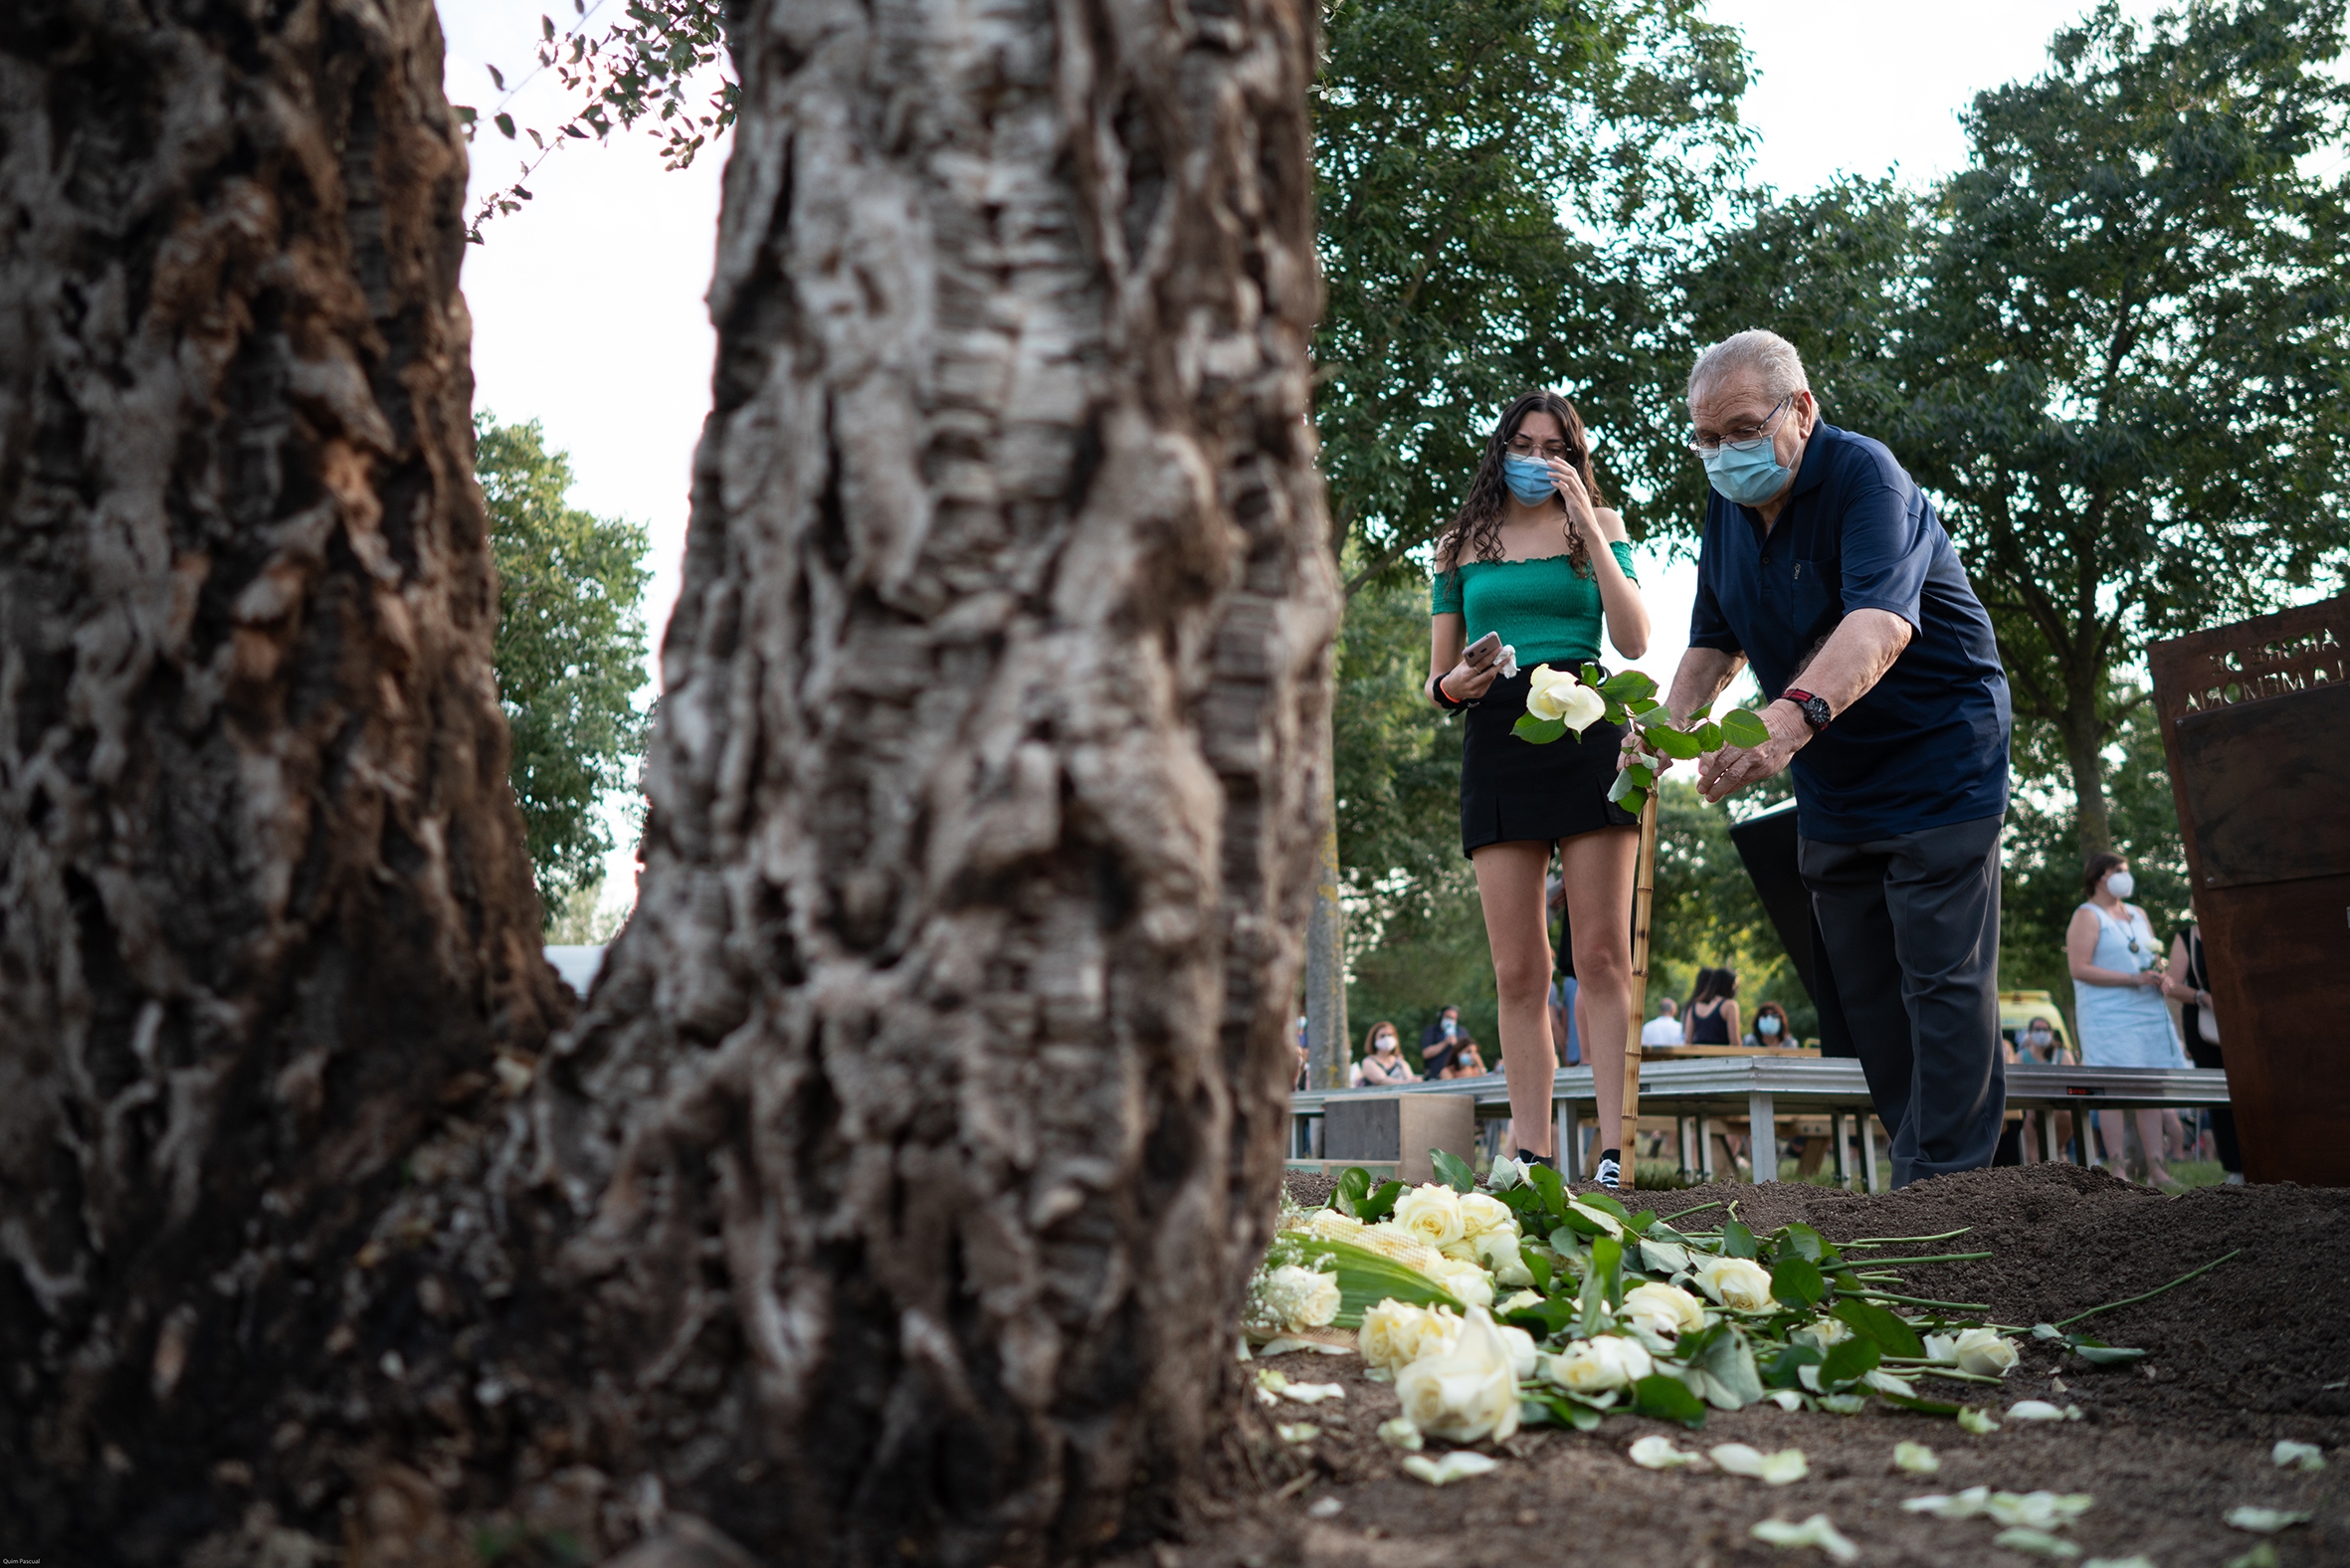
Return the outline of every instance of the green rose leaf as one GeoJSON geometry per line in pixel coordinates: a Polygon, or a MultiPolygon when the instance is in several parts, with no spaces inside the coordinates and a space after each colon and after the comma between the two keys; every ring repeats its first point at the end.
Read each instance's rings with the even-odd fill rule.
{"type": "Polygon", "coordinates": [[[1547,1293],[1553,1274],[1551,1259],[1545,1251],[1537,1249],[1533,1244],[1521,1240],[1519,1249],[1521,1261],[1534,1280],[1534,1289],[1547,1293]]]}
{"type": "Polygon", "coordinates": [[[1405,1188],[1406,1184],[1399,1180],[1391,1180],[1378,1186],[1357,1204],[1356,1217],[1368,1225],[1389,1218],[1405,1188]]]}
{"type": "Polygon", "coordinates": [[[1553,1425],[1568,1426],[1582,1433],[1596,1430],[1604,1419],[1601,1412],[1585,1404],[1550,1393],[1520,1393],[1520,1422],[1527,1425],[1553,1425]]]}
{"type": "Polygon", "coordinates": [[[1691,760],[1698,757],[1702,748],[1698,737],[1665,724],[1659,724],[1650,727],[1645,733],[1647,738],[1655,748],[1677,760],[1691,760]]]}
{"type": "Polygon", "coordinates": [[[1721,725],[1708,719],[1696,730],[1702,752],[1711,752],[1721,749],[1724,737],[1721,725]]]}
{"type": "Polygon", "coordinates": [[[1356,1207],[1371,1192],[1372,1180],[1367,1170],[1358,1166],[1344,1168],[1339,1174],[1327,1204],[1345,1214],[1360,1218],[1356,1207]]]}
{"type": "Polygon", "coordinates": [[[1721,1252],[1724,1257],[1754,1260],[1758,1254],[1757,1241],[1750,1229],[1741,1222],[1733,1218],[1724,1222],[1721,1232],[1721,1252]]]}
{"type": "Polygon", "coordinates": [[[1857,1335],[1831,1346],[1821,1366],[1819,1376],[1821,1387],[1827,1389],[1851,1384],[1877,1366],[1883,1353],[1874,1340],[1857,1335]]]}
{"type": "Polygon", "coordinates": [[[1458,1193],[1469,1193],[1475,1189],[1475,1177],[1472,1168],[1466,1162],[1444,1150],[1432,1148],[1428,1151],[1437,1178],[1458,1193]]]}
{"type": "Polygon", "coordinates": [[[1639,670],[1626,670],[1604,681],[1598,688],[1604,696],[1621,701],[1647,700],[1653,698],[1658,688],[1654,679],[1639,670]]]}
{"type": "Polygon", "coordinates": [[[1653,699],[1644,698],[1626,701],[1625,706],[1628,711],[1636,715],[1644,716],[1662,709],[1663,705],[1653,699]]]}
{"type": "Polygon", "coordinates": [[[2124,1364],[2143,1358],[2147,1353],[2143,1348],[2115,1347],[2087,1335],[2070,1335],[2066,1340],[2068,1348],[2093,1364],[2100,1366],[2124,1364]]]}
{"type": "Polygon", "coordinates": [[[1707,1410],[1702,1401],[1677,1379],[1667,1374],[1657,1373],[1634,1384],[1634,1408],[1640,1414],[1655,1418],[1678,1422],[1690,1428],[1702,1427],[1707,1410]]]}
{"type": "Polygon", "coordinates": [[[1528,712],[1519,716],[1512,727],[1512,733],[1522,740],[1536,744],[1545,744],[1556,741],[1568,731],[1563,719],[1540,719],[1528,712]]]}
{"type": "Polygon", "coordinates": [[[1819,1366],[1825,1359],[1825,1352],[1809,1339],[1791,1342],[1775,1356],[1763,1374],[1764,1381],[1773,1389],[1790,1389],[1800,1387],[1799,1371],[1804,1365],[1819,1366]]]}
{"type": "Polygon", "coordinates": [[[1772,1270],[1772,1294],[1781,1302],[1810,1306],[1822,1298],[1828,1291],[1817,1264],[1798,1256],[1789,1256],[1781,1259],[1772,1270]]]}
{"type": "Polygon", "coordinates": [[[1603,685],[1603,673],[1596,663],[1586,662],[1581,668],[1578,678],[1583,684],[1597,688],[1603,685]]]}
{"type": "Polygon", "coordinates": [[[1553,1168],[1545,1165],[1532,1165],[1528,1172],[1528,1182],[1539,1194],[1546,1207],[1563,1220],[1569,1216],[1569,1199],[1562,1180],[1553,1168]]]}
{"type": "Polygon", "coordinates": [[[1745,748],[1760,747],[1770,739],[1768,728],[1758,715],[1749,709],[1737,708],[1728,713],[1720,722],[1721,735],[1729,745],[1745,748]]]}
{"type": "Polygon", "coordinates": [[[1849,1297],[1837,1302],[1832,1315],[1852,1328],[1859,1334],[1880,1346],[1885,1353],[1902,1357],[1915,1358],[1923,1355],[1923,1344],[1912,1327],[1893,1313],[1876,1304],[1849,1297]]]}
{"type": "Polygon", "coordinates": [[[1828,1249],[1824,1238],[1813,1228],[1800,1222],[1793,1222],[1780,1229],[1775,1238],[1775,1253],[1780,1258],[1794,1257],[1801,1258],[1816,1264],[1821,1262],[1828,1249]]]}

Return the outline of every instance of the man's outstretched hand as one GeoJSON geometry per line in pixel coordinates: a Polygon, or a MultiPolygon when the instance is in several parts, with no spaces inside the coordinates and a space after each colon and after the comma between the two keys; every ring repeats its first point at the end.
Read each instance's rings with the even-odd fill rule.
{"type": "Polygon", "coordinates": [[[1707,803],[1717,803],[1738,790],[1780,773],[1811,738],[1813,731],[1799,708],[1789,701],[1776,700],[1763,707],[1757,715],[1770,732],[1770,740],[1754,749],[1728,746],[1698,757],[1698,788],[1707,803]]]}

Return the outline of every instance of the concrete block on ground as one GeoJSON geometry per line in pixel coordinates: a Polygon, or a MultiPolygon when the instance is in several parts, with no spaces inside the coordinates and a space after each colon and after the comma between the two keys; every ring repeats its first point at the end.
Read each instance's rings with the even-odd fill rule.
{"type": "Polygon", "coordinates": [[[1333,1096],[1324,1103],[1323,1158],[1334,1163],[1394,1162],[1400,1179],[1415,1184],[1437,1180],[1428,1151],[1439,1148],[1468,1162],[1474,1149],[1475,1100],[1471,1094],[1414,1093],[1410,1094],[1333,1096]]]}

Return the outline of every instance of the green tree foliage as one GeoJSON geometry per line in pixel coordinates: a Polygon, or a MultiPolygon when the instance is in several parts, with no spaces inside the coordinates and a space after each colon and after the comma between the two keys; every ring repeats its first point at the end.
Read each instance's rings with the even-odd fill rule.
{"type": "Polygon", "coordinates": [[[645,683],[646,632],[641,605],[649,574],[643,563],[650,541],[643,525],[591,514],[565,503],[573,479],[567,456],[547,449],[538,423],[502,426],[485,412],[476,418],[477,472],[487,501],[501,595],[493,662],[512,739],[509,776],[522,810],[535,879],[550,921],[601,879],[603,858],[615,847],[599,807],[606,794],[633,789],[632,764],[644,751],[647,718],[632,701],[645,683]]]}
{"type": "Polygon", "coordinates": [[[1948,499],[1948,518],[1999,629],[2020,714],[2055,725],[2074,794],[2077,849],[2095,850],[2113,838],[2100,758],[2130,708],[2110,702],[2116,677],[2151,639],[2262,611],[2345,562],[2343,462],[2350,456],[2349,177],[2303,172],[2304,161],[2341,141],[2350,90],[2330,69],[2343,50],[2338,0],[2268,0],[2232,6],[2200,3],[2141,26],[2108,3],[2055,39],[2045,76],[1979,96],[1967,119],[1975,163],[1939,191],[1918,310],[1903,323],[1901,419],[1887,428],[1915,474],[1948,499]]]}
{"type": "Polygon", "coordinates": [[[1735,30],[1705,21],[1695,0],[1614,0],[1587,6],[1557,0],[1356,0],[1326,9],[1325,59],[1314,101],[1321,248],[1328,301],[1316,342],[1318,423],[1337,544],[1358,543],[1353,583],[1393,570],[1451,517],[1474,468],[1483,422],[1529,386],[1566,386],[1599,432],[1630,419],[1635,387],[1622,371],[1635,342],[1658,323],[1656,282],[1737,175],[1747,137],[1735,120],[1747,64],[1735,30]]]}

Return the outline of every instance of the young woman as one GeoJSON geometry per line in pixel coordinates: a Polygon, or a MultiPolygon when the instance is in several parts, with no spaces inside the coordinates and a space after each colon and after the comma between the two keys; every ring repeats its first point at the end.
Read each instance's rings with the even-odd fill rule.
{"type": "MultiPolygon", "coordinates": [[[[2083,1066],[2165,1068],[2184,1066],[2164,998],[2160,951],[2144,910],[2125,901],[2135,889],[2125,858],[2109,850],[2091,856],[2083,872],[2087,899],[2077,907],[2066,932],[2067,961],[2073,982],[2083,1066]]],[[[2163,1111],[2152,1107],[2134,1111],[2151,1183],[2167,1188],[2175,1186],[2164,1162],[2163,1111]]],[[[2124,1167],[2122,1112],[2100,1112],[2094,1120],[2115,1169],[2124,1167]]]]}
{"type": "Polygon", "coordinates": [[[1398,1035],[1392,1023],[1382,1021],[1373,1025],[1366,1036],[1364,1056],[1359,1066],[1358,1086],[1375,1086],[1415,1082],[1420,1079],[1400,1054],[1398,1035]]]}
{"type": "Polygon", "coordinates": [[[1734,1000],[1739,978],[1734,970],[1724,967],[1702,972],[1696,994],[1683,1015],[1685,1044],[1729,1045],[1741,1039],[1739,1007],[1734,1000]]]}
{"type": "MultiPolygon", "coordinates": [[[[1432,699],[1465,715],[1462,791],[1463,848],[1474,866],[1499,992],[1499,1055],[1509,1090],[1518,1158],[1552,1161],[1551,1085],[1557,1066],[1547,1000],[1552,971],[1545,907],[1545,877],[1555,845],[1565,887],[1585,1059],[1594,1067],[1598,1122],[1606,1144],[1621,1124],[1623,1055],[1631,1014],[1629,926],[1637,819],[1607,802],[1623,730],[1603,722],[1546,745],[1513,736],[1536,665],[1571,671],[1599,658],[1601,633],[1628,659],[1645,653],[1650,630],[1621,516],[1601,505],[1584,429],[1572,405],[1555,393],[1536,391],[1514,401],[1495,427],[1460,513],[1438,543],[1432,592],[1432,699]],[[1514,648],[1518,674],[1501,678],[1499,646],[1514,648]]],[[[1594,1174],[1610,1188],[1618,1183],[1620,1152],[1607,1147],[1594,1174]]]]}
{"type": "Polygon", "coordinates": [[[1779,1049],[1797,1045],[1791,1036],[1787,1016],[1783,1007],[1776,1002],[1766,1001],[1759,1005],[1756,1014],[1753,1033],[1745,1037],[1746,1044],[1757,1049],[1779,1049]]]}

